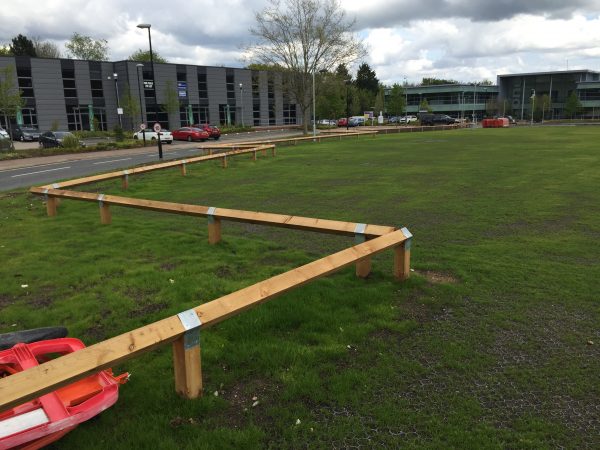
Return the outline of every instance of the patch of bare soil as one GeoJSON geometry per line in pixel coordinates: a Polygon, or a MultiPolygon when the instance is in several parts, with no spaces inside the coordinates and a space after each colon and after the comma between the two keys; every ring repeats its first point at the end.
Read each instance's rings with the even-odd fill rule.
{"type": "Polygon", "coordinates": [[[415,273],[426,278],[430,283],[439,284],[455,284],[459,282],[457,278],[450,274],[446,272],[442,272],[430,271],[429,270],[423,271],[415,270],[415,273]]]}

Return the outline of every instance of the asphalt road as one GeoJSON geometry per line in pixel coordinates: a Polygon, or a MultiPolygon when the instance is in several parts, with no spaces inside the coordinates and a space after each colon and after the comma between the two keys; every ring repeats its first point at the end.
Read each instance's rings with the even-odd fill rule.
{"type": "MultiPolygon", "coordinates": [[[[95,153],[86,153],[5,161],[0,161],[0,191],[4,191],[51,183],[55,181],[82,177],[105,172],[133,167],[142,164],[155,163],[159,161],[157,147],[147,147],[134,149],[106,151],[95,153]]],[[[163,161],[186,158],[203,155],[203,151],[198,148],[202,145],[208,144],[213,141],[202,143],[175,143],[170,145],[163,145],[163,161]]],[[[223,136],[219,142],[237,142],[253,140],[261,140],[281,138],[287,136],[298,135],[298,131],[280,130],[282,131],[260,132],[245,134],[223,136]]]]}

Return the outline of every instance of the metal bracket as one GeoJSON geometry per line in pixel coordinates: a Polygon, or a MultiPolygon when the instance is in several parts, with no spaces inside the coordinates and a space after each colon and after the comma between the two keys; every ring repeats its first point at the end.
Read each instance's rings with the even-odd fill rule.
{"type": "Polygon", "coordinates": [[[100,207],[103,207],[103,200],[105,196],[105,194],[99,194],[97,198],[100,207]]]}
{"type": "Polygon", "coordinates": [[[200,345],[200,328],[202,324],[199,318],[194,309],[190,309],[185,311],[178,314],[178,318],[179,318],[185,330],[184,337],[184,347],[186,350],[200,345]]]}
{"type": "Polygon", "coordinates": [[[216,208],[214,207],[209,207],[209,208],[207,212],[207,218],[209,223],[214,223],[215,217],[214,219],[214,214],[216,210],[216,208]]]}
{"type": "Polygon", "coordinates": [[[47,201],[48,199],[48,190],[50,189],[46,188],[45,188],[43,192],[45,200],[47,201]]]}
{"type": "Polygon", "coordinates": [[[404,235],[406,238],[404,245],[405,250],[409,250],[411,249],[412,239],[413,236],[411,232],[405,227],[404,226],[401,230],[404,235]]]}
{"type": "Polygon", "coordinates": [[[366,240],[365,232],[366,228],[366,224],[364,223],[357,223],[355,227],[354,234],[355,232],[355,244],[359,244],[365,242],[366,240]]]}
{"type": "Polygon", "coordinates": [[[123,170],[123,172],[122,172],[124,177],[125,177],[126,182],[128,182],[128,180],[129,170],[123,170]]]}
{"type": "Polygon", "coordinates": [[[52,187],[55,189],[59,189],[60,185],[58,183],[54,183],[53,185],[52,183],[52,187]]]}
{"type": "Polygon", "coordinates": [[[181,161],[181,162],[184,167],[187,163],[187,159],[186,161],[185,159],[181,161]]]}

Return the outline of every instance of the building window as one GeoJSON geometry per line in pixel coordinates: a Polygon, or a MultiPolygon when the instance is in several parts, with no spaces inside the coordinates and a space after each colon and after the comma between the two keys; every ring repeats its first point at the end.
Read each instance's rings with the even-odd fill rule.
{"type": "MultiPolygon", "coordinates": [[[[67,98],[77,98],[77,92],[76,88],[75,79],[73,78],[64,78],[65,70],[63,70],[63,85],[64,97],[67,98]]],[[[71,71],[66,71],[69,75],[71,71]]]]}
{"type": "Polygon", "coordinates": [[[235,112],[235,108],[228,104],[219,104],[219,116],[220,124],[225,125],[230,125],[236,123],[235,112]]]}
{"type": "Polygon", "coordinates": [[[90,81],[92,97],[95,98],[102,98],[104,97],[102,80],[94,80],[94,79],[90,81]]]}
{"type": "Polygon", "coordinates": [[[227,71],[226,80],[226,85],[227,97],[228,101],[231,100],[235,101],[235,84],[233,71],[228,69],[227,71]]]}
{"type": "Polygon", "coordinates": [[[207,77],[206,73],[198,73],[197,77],[198,79],[198,84],[199,98],[202,99],[208,99],[207,77]]]}
{"type": "Polygon", "coordinates": [[[284,103],[283,108],[283,116],[284,124],[288,125],[289,124],[296,124],[296,104],[288,103],[284,103]]]}
{"type": "Polygon", "coordinates": [[[186,105],[182,105],[180,108],[180,122],[182,125],[201,124],[209,124],[209,111],[208,106],[198,105],[191,105],[191,117],[190,114],[190,106],[186,105]]]}
{"type": "Polygon", "coordinates": [[[146,110],[147,114],[146,114],[148,126],[149,127],[156,123],[160,123],[161,127],[164,129],[168,129],[169,125],[169,121],[168,114],[164,109],[164,105],[147,105],[146,110]]]}
{"type": "Polygon", "coordinates": [[[261,126],[260,119],[260,93],[259,80],[259,76],[258,72],[252,72],[252,89],[253,111],[253,122],[254,126],[261,126]]]}

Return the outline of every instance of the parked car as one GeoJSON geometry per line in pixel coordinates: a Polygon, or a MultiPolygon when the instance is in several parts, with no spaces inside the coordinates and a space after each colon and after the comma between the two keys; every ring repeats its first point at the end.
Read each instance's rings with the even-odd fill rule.
{"type": "Polygon", "coordinates": [[[338,118],[337,125],[339,127],[346,127],[347,125],[347,118],[340,118],[339,120],[338,118]]]}
{"type": "Polygon", "coordinates": [[[351,117],[348,123],[348,126],[352,127],[356,126],[360,126],[365,124],[365,120],[364,116],[355,116],[351,117]]]}
{"type": "Polygon", "coordinates": [[[337,121],[328,119],[322,119],[317,122],[318,125],[333,126],[337,125],[337,121]]]}
{"type": "Polygon", "coordinates": [[[396,116],[392,116],[388,118],[388,123],[399,123],[400,118],[396,116]]]}
{"type": "Polygon", "coordinates": [[[447,115],[443,114],[436,114],[424,113],[420,115],[421,125],[435,125],[450,124],[454,124],[455,122],[453,118],[447,115]]]}
{"type": "Polygon", "coordinates": [[[9,133],[1,127],[0,128],[0,137],[9,138],[9,133]]]}
{"type": "MultiPolygon", "coordinates": [[[[141,130],[133,134],[133,139],[144,139],[144,134],[146,140],[155,141],[159,138],[157,134],[153,129],[144,129],[146,130],[141,130]]],[[[160,135],[160,139],[162,143],[172,144],[173,137],[170,131],[166,130],[161,130],[160,135]]]]}
{"type": "Polygon", "coordinates": [[[172,131],[172,136],[174,140],[186,140],[189,142],[195,141],[199,141],[203,142],[209,139],[210,135],[207,131],[199,128],[189,127],[183,127],[176,130],[172,131]]]}
{"type": "Polygon", "coordinates": [[[412,115],[408,115],[404,117],[404,122],[406,123],[417,122],[418,120],[418,118],[416,116],[412,115]]]}
{"type": "Polygon", "coordinates": [[[64,139],[70,136],[78,140],[80,148],[86,146],[84,142],[78,139],[75,135],[68,131],[48,131],[43,133],[39,137],[39,147],[45,148],[64,147],[63,143],[64,139]]]}
{"type": "Polygon", "coordinates": [[[38,129],[34,127],[30,127],[17,125],[12,130],[13,140],[26,141],[36,141],[39,139],[40,133],[38,129]]]}
{"type": "Polygon", "coordinates": [[[221,136],[221,133],[219,128],[213,125],[205,124],[194,124],[196,125],[192,125],[192,127],[199,128],[209,133],[210,137],[214,139],[214,140],[218,140],[221,136]]]}

